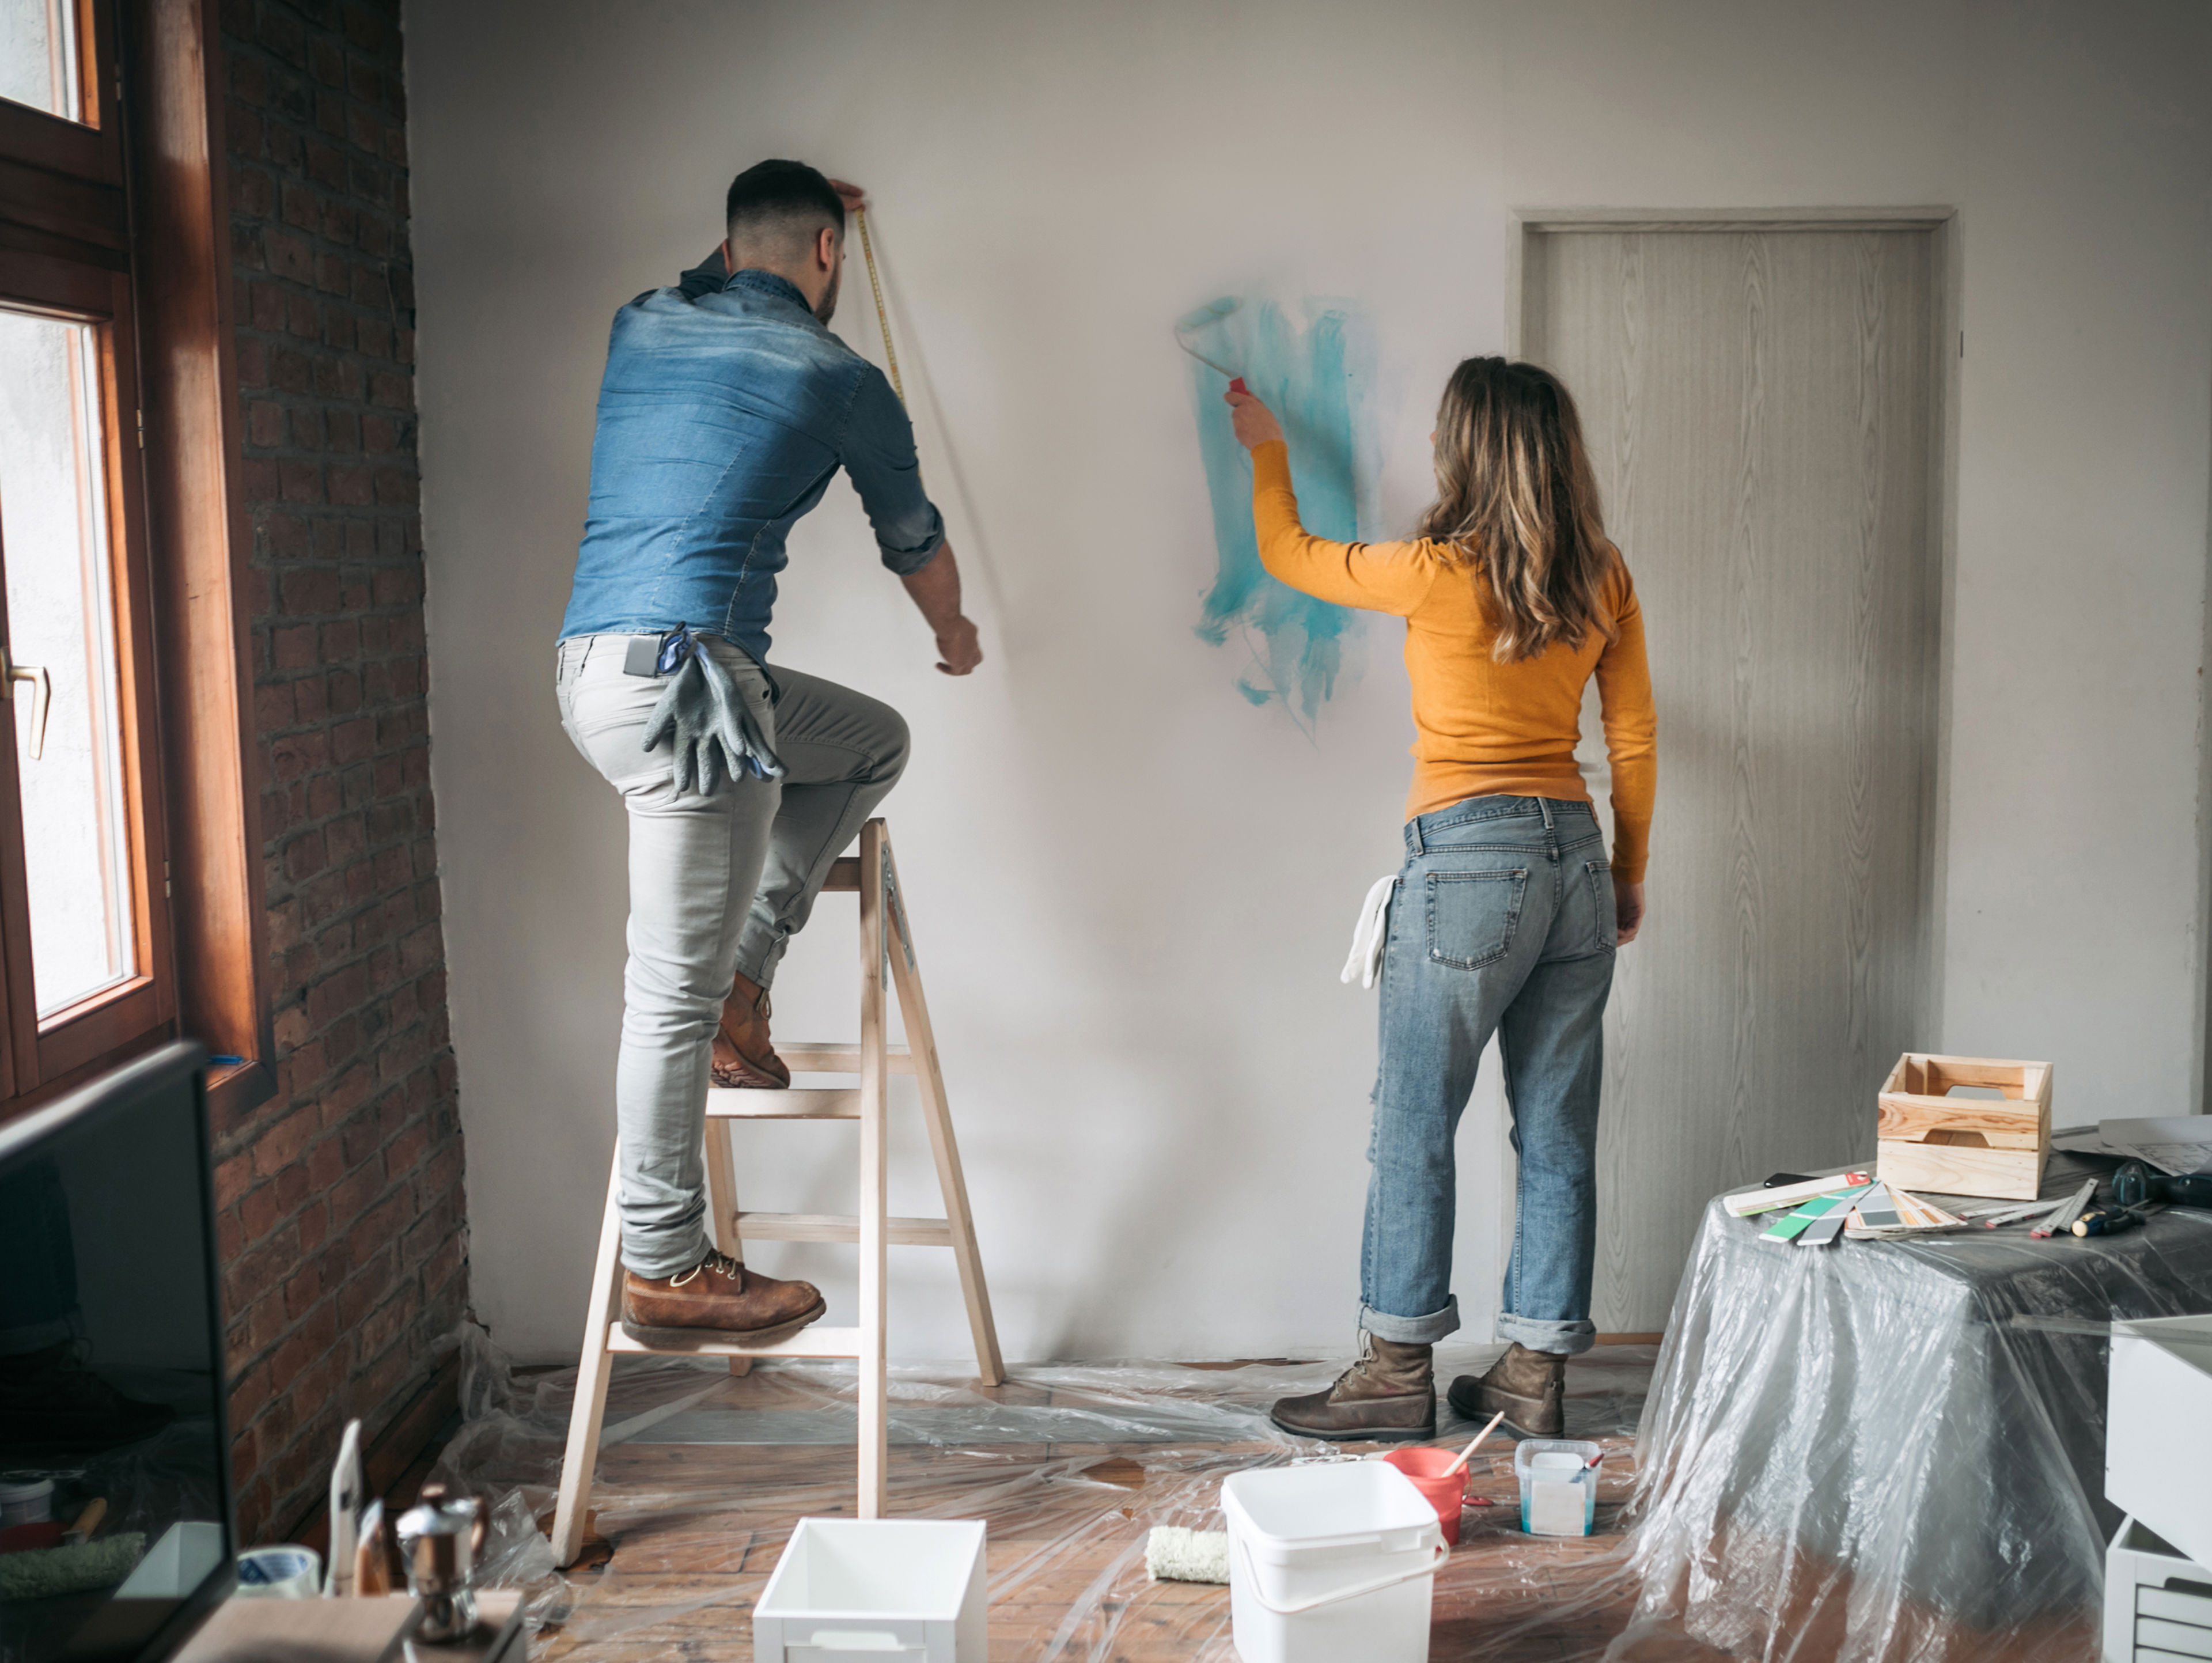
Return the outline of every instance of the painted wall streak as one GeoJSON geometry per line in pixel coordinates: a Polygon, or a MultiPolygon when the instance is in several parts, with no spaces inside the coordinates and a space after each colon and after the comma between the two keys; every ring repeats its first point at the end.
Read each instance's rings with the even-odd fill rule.
{"type": "Polygon", "coordinates": [[[1230,377],[1237,376],[1276,413],[1285,429],[1304,525],[1316,535],[1345,542],[1375,534],[1361,522],[1361,501],[1371,500],[1376,468],[1368,404],[1375,355],[1372,325],[1344,305],[1309,300],[1302,325],[1294,323],[1274,301],[1247,303],[1226,297],[1188,313],[1176,328],[1177,340],[1191,355],[1192,398],[1212,515],[1218,565],[1196,628],[1200,638],[1217,646],[1236,642],[1249,652],[1237,688],[1255,706],[1279,701],[1308,731],[1335,689],[1346,647],[1360,640],[1365,622],[1358,613],[1303,595],[1267,575],[1259,561],[1251,513],[1251,467],[1249,455],[1236,440],[1224,395],[1230,377]]]}

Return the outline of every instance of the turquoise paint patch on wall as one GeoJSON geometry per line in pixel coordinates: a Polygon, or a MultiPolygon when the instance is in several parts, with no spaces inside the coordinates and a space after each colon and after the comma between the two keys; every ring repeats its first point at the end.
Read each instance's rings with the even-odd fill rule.
{"type": "Polygon", "coordinates": [[[1366,404],[1374,361],[1372,331],[1365,318],[1339,302],[1307,301],[1302,325],[1272,302],[1246,303],[1228,297],[1189,313],[1176,326],[1177,339],[1192,355],[1193,400],[1212,515],[1218,563],[1194,633],[1217,646],[1237,638],[1250,652],[1250,662],[1236,685],[1255,707],[1278,701],[1309,731],[1336,686],[1346,647],[1364,628],[1359,613],[1308,597],[1267,575],[1259,560],[1251,514],[1251,470],[1249,454],[1237,443],[1224,394],[1230,378],[1239,374],[1283,422],[1303,524],[1316,535],[1346,542],[1364,536],[1362,505],[1371,495],[1378,460],[1366,404]]]}

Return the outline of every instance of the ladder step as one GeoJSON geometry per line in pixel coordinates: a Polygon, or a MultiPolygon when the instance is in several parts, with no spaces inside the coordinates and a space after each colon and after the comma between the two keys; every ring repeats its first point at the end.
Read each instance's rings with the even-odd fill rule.
{"type": "MultiPolygon", "coordinates": [[[[788,1067],[795,1072],[856,1073],[860,1070],[860,1048],[857,1043],[808,1042],[787,1043],[778,1041],[775,1049],[788,1067]]],[[[910,1075],[915,1072],[915,1063],[908,1046],[897,1045],[886,1047],[886,1065],[888,1073],[910,1075]]]]}
{"type": "MultiPolygon", "coordinates": [[[[738,1231],[744,1240],[804,1242],[856,1243],[859,1240],[859,1219],[853,1216],[740,1211],[734,1216],[738,1231]]],[[[950,1222],[943,1218],[888,1217],[884,1238],[890,1246],[920,1245],[949,1247],[953,1245],[950,1222]]]]}
{"type": "Polygon", "coordinates": [[[860,862],[858,857],[842,857],[833,862],[828,877],[822,887],[824,892],[857,892],[860,885],[860,862]]]}
{"type": "Polygon", "coordinates": [[[858,1120],[860,1114],[860,1091],[857,1089],[711,1089],[707,1092],[706,1114],[710,1118],[858,1120]]]}
{"type": "Polygon", "coordinates": [[[678,1347],[641,1342],[632,1338],[617,1323],[610,1325],[606,1343],[607,1352],[624,1354],[816,1357],[858,1357],[860,1354],[861,1331],[857,1328],[829,1328],[811,1326],[779,1342],[766,1345],[748,1345],[716,1339],[703,1339],[697,1344],[678,1347]]]}

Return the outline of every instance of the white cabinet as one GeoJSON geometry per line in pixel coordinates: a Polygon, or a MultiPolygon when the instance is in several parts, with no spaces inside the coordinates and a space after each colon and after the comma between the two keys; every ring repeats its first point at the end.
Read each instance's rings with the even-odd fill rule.
{"type": "Polygon", "coordinates": [[[2107,1499],[2199,1565],[2212,1565],[2212,1315],[2139,1320],[2115,1326],[2111,1350],[2106,1490],[2107,1499]]]}

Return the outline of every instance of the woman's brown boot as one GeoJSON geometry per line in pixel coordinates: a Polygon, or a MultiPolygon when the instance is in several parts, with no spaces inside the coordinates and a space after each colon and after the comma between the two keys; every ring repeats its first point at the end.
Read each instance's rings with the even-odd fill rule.
{"type": "Polygon", "coordinates": [[[1462,1376],[1453,1382],[1447,1395],[1452,1409],[1467,1419],[1486,1422],[1503,1411],[1507,1426],[1526,1436],[1555,1438],[1564,1433],[1564,1378],[1567,1358],[1565,1355],[1531,1350],[1516,1343],[1482,1376],[1462,1376]]]}
{"type": "Polygon", "coordinates": [[[1359,1359],[1328,1389],[1321,1393],[1276,1401],[1270,1417],[1277,1427],[1293,1435],[1338,1441],[1373,1440],[1412,1441],[1434,1436],[1436,1419],[1431,1344],[1405,1344],[1379,1338],[1362,1331],[1359,1359]]]}

